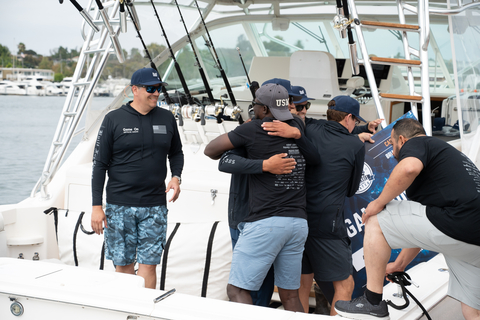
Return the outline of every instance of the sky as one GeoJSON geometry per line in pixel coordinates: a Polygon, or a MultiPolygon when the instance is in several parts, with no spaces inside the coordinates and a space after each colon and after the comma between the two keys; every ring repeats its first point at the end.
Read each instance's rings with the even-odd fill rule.
{"type": "MultiPolygon", "coordinates": [[[[50,55],[51,51],[61,46],[71,49],[81,49],[83,42],[80,30],[81,24],[83,20],[78,11],[69,0],[64,0],[62,5],[58,0],[0,0],[2,5],[0,11],[0,44],[8,47],[11,52],[16,52],[18,43],[23,42],[28,50],[33,50],[42,55],[50,55]]],[[[160,28],[154,16],[150,6],[138,6],[137,10],[141,21],[152,21],[151,28],[143,28],[146,23],[142,25],[141,35],[147,45],[153,42],[165,44],[163,37],[159,36],[160,28]]],[[[166,30],[169,41],[172,43],[185,34],[177,12],[157,7],[163,26],[166,30]],[[175,24],[175,28],[168,27],[175,24]]],[[[128,23],[128,34],[120,34],[121,47],[129,52],[131,48],[142,48],[141,42],[137,37],[132,23],[128,23]]],[[[198,17],[198,12],[183,10],[183,14],[186,21],[192,21],[195,13],[198,17]]],[[[76,0],[83,8],[88,4],[88,0],[76,0]]]]}

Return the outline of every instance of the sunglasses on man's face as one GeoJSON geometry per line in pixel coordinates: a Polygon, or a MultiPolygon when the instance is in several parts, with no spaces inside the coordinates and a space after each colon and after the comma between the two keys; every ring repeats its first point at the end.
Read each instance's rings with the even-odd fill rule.
{"type": "Polygon", "coordinates": [[[259,102],[257,102],[254,100],[252,100],[252,105],[251,103],[252,107],[252,108],[256,105],[265,106],[266,106],[266,105],[259,102]]]}
{"type": "Polygon", "coordinates": [[[147,93],[155,93],[155,91],[156,91],[160,92],[161,90],[161,86],[155,86],[151,85],[153,86],[135,85],[140,88],[142,87],[146,89],[147,93]]]}
{"type": "Polygon", "coordinates": [[[354,116],[352,115],[353,120],[355,121],[355,125],[357,126],[362,122],[354,116]]]}
{"type": "Polygon", "coordinates": [[[308,110],[310,108],[311,104],[310,102],[305,103],[307,104],[299,105],[295,105],[295,108],[297,112],[299,112],[303,110],[303,108],[307,108],[305,109],[308,110]]]}

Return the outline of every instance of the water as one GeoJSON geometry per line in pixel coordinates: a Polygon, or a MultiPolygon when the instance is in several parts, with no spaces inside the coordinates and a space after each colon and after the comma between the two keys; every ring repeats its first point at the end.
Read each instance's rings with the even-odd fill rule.
{"type": "MultiPolygon", "coordinates": [[[[50,96],[46,97],[30,96],[8,96],[0,95],[0,126],[1,130],[0,145],[0,204],[10,204],[19,202],[30,196],[31,191],[41,175],[45,162],[58,122],[62,108],[65,101],[65,97],[50,96]]],[[[92,105],[96,108],[104,107],[112,102],[113,98],[98,97],[92,99],[92,105]]],[[[76,136],[72,142],[73,146],[80,141],[81,136],[76,136]]]]}

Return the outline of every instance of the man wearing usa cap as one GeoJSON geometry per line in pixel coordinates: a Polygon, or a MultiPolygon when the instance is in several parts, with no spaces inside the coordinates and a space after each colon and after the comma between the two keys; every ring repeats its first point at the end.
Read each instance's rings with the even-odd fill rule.
{"type": "MultiPolygon", "coordinates": [[[[308,295],[313,277],[318,283],[333,282],[334,291],[332,305],[338,300],[350,300],[343,297],[351,297],[354,286],[352,274],[352,255],[350,243],[344,224],[344,208],[345,198],[354,195],[359,185],[363,169],[365,150],[363,142],[356,135],[350,134],[354,131],[366,131],[370,126],[356,127],[360,121],[366,122],[359,116],[359,102],[348,96],[337,96],[328,103],[327,120],[321,120],[306,118],[306,135],[313,143],[321,156],[320,165],[309,165],[306,170],[307,202],[306,208],[308,217],[309,233],[305,246],[302,264],[302,286],[300,290],[302,297],[304,292],[308,295]]],[[[279,123],[266,123],[263,127],[272,134],[285,136],[283,126],[279,123]]],[[[335,310],[332,306],[330,315],[336,314],[335,310]]],[[[308,101],[305,91],[304,102],[308,101]]],[[[375,120],[372,124],[376,124],[381,120],[375,120]]]]}
{"type": "Polygon", "coordinates": [[[312,144],[301,135],[294,138],[283,138],[270,135],[261,127],[262,123],[271,122],[275,119],[286,122],[302,131],[302,122],[294,119],[288,108],[289,100],[287,89],[277,84],[269,83],[264,85],[256,91],[256,98],[253,102],[255,119],[238,127],[234,130],[211,141],[205,149],[205,154],[213,159],[218,159],[227,150],[240,147],[245,147],[249,159],[267,159],[273,155],[284,153],[295,159],[297,165],[291,174],[275,175],[270,173],[252,174],[249,177],[250,202],[249,215],[238,227],[241,233],[233,252],[232,263],[227,293],[232,301],[252,304],[250,292],[259,289],[272,264],[275,269],[275,283],[279,289],[279,296],[286,310],[303,311],[298,295],[303,247],[308,232],[305,207],[305,162],[314,163],[319,162],[319,155],[312,144]]]}
{"type": "Polygon", "coordinates": [[[295,109],[295,101],[298,101],[303,98],[302,94],[298,92],[294,91],[294,86],[292,86],[290,81],[286,79],[278,78],[273,78],[266,81],[261,85],[264,85],[270,83],[278,84],[282,86],[287,90],[289,97],[289,109],[295,116],[296,112],[292,112],[293,109],[295,109]]]}
{"type": "Polygon", "coordinates": [[[105,232],[106,258],[112,260],[118,272],[135,274],[134,265],[135,257],[139,265],[137,274],[145,278],[145,288],[156,288],[156,266],[160,261],[165,240],[167,218],[166,193],[173,188],[173,194],[169,201],[174,201],[179,197],[184,158],[181,143],[175,119],[170,112],[157,107],[157,103],[161,86],[168,85],[160,80],[157,70],[150,68],[136,70],[131,80],[133,100],[106,115],[99,131],[93,157],[92,188],[92,228],[98,234],[105,232]],[[104,212],[102,205],[103,191],[106,171],[109,177],[106,189],[106,207],[104,212]],[[167,171],[166,160],[168,156],[172,178],[165,187],[167,171]]]}

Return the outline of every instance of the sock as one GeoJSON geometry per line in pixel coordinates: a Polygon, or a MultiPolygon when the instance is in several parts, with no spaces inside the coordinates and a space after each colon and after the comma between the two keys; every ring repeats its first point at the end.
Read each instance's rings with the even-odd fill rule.
{"type": "Polygon", "coordinates": [[[366,299],[372,304],[375,305],[379,305],[382,300],[383,296],[382,293],[376,293],[366,289],[365,292],[366,299]]]}

